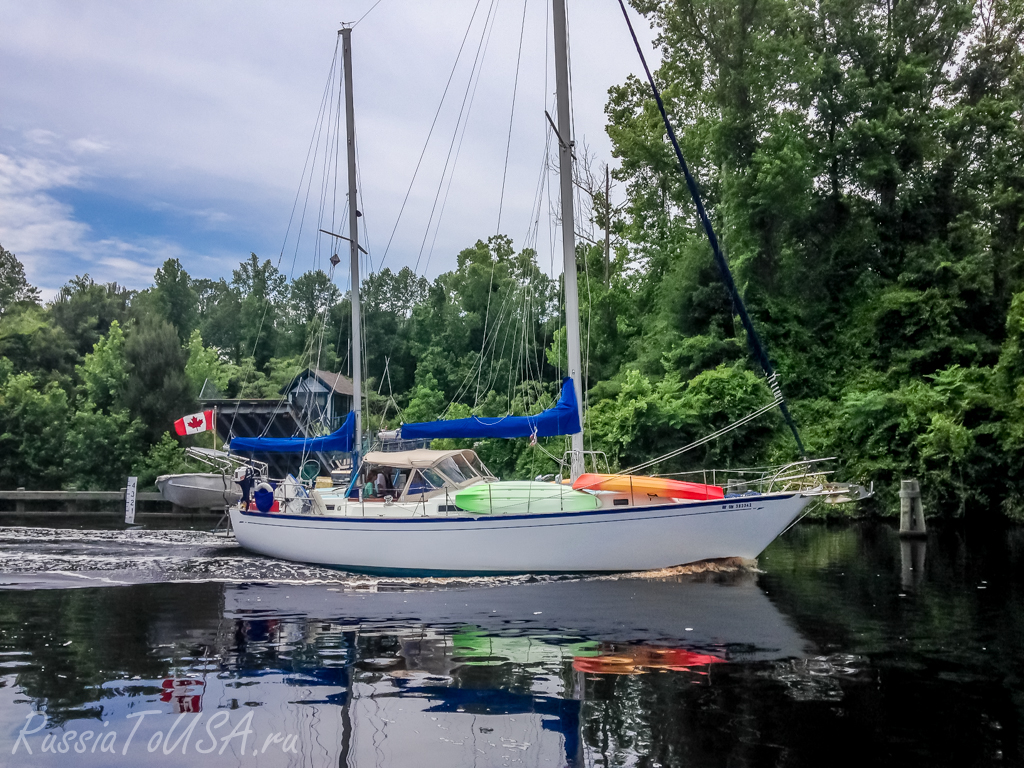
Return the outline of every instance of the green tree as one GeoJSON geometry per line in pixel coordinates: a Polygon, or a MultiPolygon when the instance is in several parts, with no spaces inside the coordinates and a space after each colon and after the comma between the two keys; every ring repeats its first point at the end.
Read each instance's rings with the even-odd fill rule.
{"type": "Polygon", "coordinates": [[[254,252],[247,261],[241,262],[239,268],[233,271],[231,285],[241,298],[238,315],[235,320],[239,328],[239,342],[242,354],[253,358],[258,368],[262,369],[273,355],[277,347],[278,337],[277,325],[286,297],[287,280],[268,259],[261,263],[254,252]]]}
{"type": "Polygon", "coordinates": [[[162,266],[156,271],[154,279],[153,298],[160,315],[176,329],[180,339],[183,343],[187,341],[197,322],[198,296],[192,285],[192,279],[177,259],[167,259],[162,266]]]}
{"type": "Polygon", "coordinates": [[[62,328],[54,324],[51,316],[40,306],[26,301],[10,307],[0,318],[0,355],[9,359],[16,370],[35,374],[41,381],[66,380],[72,372],[77,357],[74,349],[62,328]]]}
{"type": "Polygon", "coordinates": [[[5,458],[0,464],[0,487],[9,489],[21,486],[32,489],[60,489],[66,482],[63,466],[66,447],[66,432],[70,409],[66,392],[54,382],[43,385],[32,373],[13,373],[11,364],[0,357],[0,454],[5,458]]]}
{"type": "Polygon", "coordinates": [[[218,280],[198,279],[193,283],[198,299],[198,319],[201,336],[207,343],[228,355],[233,362],[237,363],[242,359],[241,338],[238,322],[241,300],[238,292],[223,279],[218,280]]]}
{"type": "Polygon", "coordinates": [[[91,353],[87,354],[77,370],[78,379],[82,382],[84,402],[94,409],[111,410],[120,405],[129,376],[128,365],[125,355],[125,335],[116,319],[111,325],[108,333],[95,344],[91,353]]]}
{"type": "Polygon", "coordinates": [[[0,317],[16,302],[29,302],[38,304],[40,300],[39,290],[27,281],[22,263],[17,259],[15,255],[0,245],[0,317]]]}
{"type": "Polygon", "coordinates": [[[206,389],[206,397],[222,396],[227,392],[232,377],[236,374],[235,366],[222,360],[220,353],[215,348],[204,346],[200,330],[193,330],[187,344],[188,359],[185,365],[185,373],[197,398],[206,389]]]}
{"type": "Polygon", "coordinates": [[[127,410],[103,411],[86,406],[74,412],[68,421],[64,467],[65,476],[80,490],[115,490],[123,486],[143,446],[143,425],[141,421],[131,417],[127,410]]]}
{"type": "Polygon", "coordinates": [[[138,477],[138,484],[140,488],[150,488],[155,487],[155,481],[160,475],[186,473],[196,471],[196,467],[188,459],[180,442],[168,432],[164,432],[158,441],[152,445],[145,455],[136,454],[135,462],[132,468],[132,475],[138,477]]]}
{"type": "Polygon", "coordinates": [[[81,383],[80,394],[68,419],[64,473],[78,489],[115,489],[121,487],[129,473],[133,461],[143,447],[143,423],[130,415],[123,402],[129,378],[129,365],[125,355],[126,339],[119,323],[115,320],[111,324],[108,334],[99,340],[77,369],[77,377],[81,383]]]}
{"type": "Polygon", "coordinates": [[[91,352],[98,339],[107,333],[112,322],[116,320],[124,327],[130,316],[130,304],[133,297],[133,292],[114,283],[98,284],[87,274],[74,278],[61,288],[47,308],[55,324],[63,330],[80,358],[91,352]]]}
{"type": "MultiPolygon", "coordinates": [[[[363,325],[366,353],[367,376],[380,383],[387,367],[387,380],[383,385],[384,393],[405,393],[414,383],[416,364],[411,337],[413,309],[425,300],[429,287],[428,280],[418,276],[407,266],[396,272],[388,268],[370,275],[362,282],[361,293],[364,320],[363,325]]],[[[344,328],[347,332],[349,325],[347,321],[344,328]]],[[[347,301],[344,308],[350,311],[347,301]]]]}
{"type": "Polygon", "coordinates": [[[176,330],[165,320],[147,319],[131,328],[126,335],[124,350],[129,375],[125,387],[123,402],[129,413],[143,423],[147,442],[154,443],[174,421],[195,408],[195,395],[185,372],[187,356],[180,346],[176,330]]]}

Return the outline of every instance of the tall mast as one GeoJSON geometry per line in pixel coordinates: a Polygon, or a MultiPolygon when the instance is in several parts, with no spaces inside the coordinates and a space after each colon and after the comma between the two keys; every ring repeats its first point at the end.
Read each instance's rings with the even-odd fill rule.
{"type": "Polygon", "coordinates": [[[353,409],[355,416],[354,448],[356,455],[353,465],[354,473],[362,445],[362,380],[361,357],[361,314],[359,290],[360,286],[356,167],[351,42],[351,27],[339,30],[342,40],[346,114],[350,253],[352,348],[351,352],[353,393],[353,409]]]}
{"type": "Polygon", "coordinates": [[[573,381],[582,431],[572,436],[571,478],[573,482],[583,471],[583,456],[584,444],[582,428],[583,422],[582,372],[579,323],[579,308],[575,246],[572,168],[572,148],[567,47],[567,32],[565,0],[552,0],[558,133],[562,239],[563,243],[563,272],[567,337],[568,373],[573,381]]]}

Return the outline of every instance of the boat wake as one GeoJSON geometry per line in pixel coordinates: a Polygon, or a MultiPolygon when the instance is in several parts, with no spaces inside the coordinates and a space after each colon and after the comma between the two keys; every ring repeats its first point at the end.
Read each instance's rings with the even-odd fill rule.
{"type": "Polygon", "coordinates": [[[165,530],[85,530],[26,527],[0,527],[0,589],[18,589],[111,586],[160,582],[203,582],[328,585],[347,591],[396,591],[495,586],[546,581],[576,580],[581,577],[549,576],[409,577],[379,577],[351,573],[320,566],[283,561],[250,553],[239,546],[233,537],[199,531],[165,530]]]}

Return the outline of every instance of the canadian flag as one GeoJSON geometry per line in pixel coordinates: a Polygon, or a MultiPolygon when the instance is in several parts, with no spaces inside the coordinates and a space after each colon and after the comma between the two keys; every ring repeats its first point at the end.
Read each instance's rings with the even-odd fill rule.
{"type": "Polygon", "coordinates": [[[214,429],[213,420],[213,410],[205,411],[185,416],[174,422],[176,433],[180,436],[191,435],[214,429]]]}

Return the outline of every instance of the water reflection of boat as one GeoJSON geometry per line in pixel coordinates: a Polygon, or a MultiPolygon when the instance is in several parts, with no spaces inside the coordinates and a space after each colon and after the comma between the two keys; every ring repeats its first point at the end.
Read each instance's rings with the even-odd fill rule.
{"type": "Polygon", "coordinates": [[[594,579],[408,592],[342,591],[332,586],[226,585],[224,595],[224,615],[226,619],[243,620],[314,617],[329,621],[332,627],[384,630],[390,627],[411,625],[446,628],[449,634],[467,626],[489,637],[512,637],[537,632],[558,636],[560,645],[585,640],[596,643],[648,643],[714,653],[725,650],[728,660],[768,660],[805,656],[808,644],[758,587],[754,574],[740,572],[718,576],[718,582],[691,577],[594,579]]]}
{"type": "Polygon", "coordinates": [[[470,765],[497,764],[499,758],[513,753],[525,765],[583,765],[584,742],[581,727],[589,677],[658,670],[701,674],[716,663],[804,658],[809,646],[760,590],[752,573],[734,573],[716,583],[685,577],[646,579],[606,579],[408,592],[338,591],[333,587],[230,585],[224,591],[224,619],[235,624],[241,655],[299,645],[308,659],[315,652],[326,653],[332,667],[290,672],[287,683],[301,687],[319,682],[321,690],[337,693],[311,696],[310,700],[342,704],[347,765],[370,763],[384,743],[390,764],[420,764],[428,753],[431,764],[470,765]],[[346,674],[344,695],[337,689],[339,674],[346,674]],[[348,661],[344,672],[333,664],[348,661]]]}
{"type": "Polygon", "coordinates": [[[579,672],[595,674],[634,674],[660,670],[706,674],[702,670],[713,664],[722,663],[727,661],[724,655],[697,652],[684,648],[668,648],[643,644],[635,645],[623,645],[611,644],[594,655],[584,655],[573,657],[573,669],[579,672]]]}
{"type": "MultiPolygon", "coordinates": [[[[96,730],[98,711],[117,733],[119,750],[135,721],[126,719],[135,712],[149,712],[127,755],[139,758],[177,723],[176,740],[188,723],[197,722],[185,754],[208,747],[207,724],[221,737],[244,731],[243,718],[251,714],[252,735],[244,759],[230,751],[242,741],[232,740],[227,751],[203,758],[204,765],[248,765],[253,748],[259,749],[259,765],[500,765],[512,756],[526,766],[581,765],[588,742],[584,723],[595,716],[609,683],[636,684],[652,676],[615,675],[610,667],[581,669],[581,657],[597,665],[616,655],[668,675],[700,670],[701,656],[715,656],[732,663],[785,661],[806,658],[807,643],[765,596],[751,573],[721,575],[719,584],[687,577],[546,582],[467,587],[378,592],[325,585],[159,584],[97,590],[19,592],[3,629],[7,652],[19,654],[0,685],[0,727],[15,734],[31,712],[46,710],[50,724],[29,739],[37,754],[43,737],[96,730]],[[59,604],[85,605],[105,618],[103,622],[61,624],[54,633],[42,630],[59,604]],[[284,752],[274,735],[290,738],[293,751],[284,752]],[[36,605],[37,613],[17,613],[21,604],[36,605]]],[[[27,754],[10,765],[35,765],[27,754]]],[[[84,765],[106,765],[95,756],[84,765]]]]}

